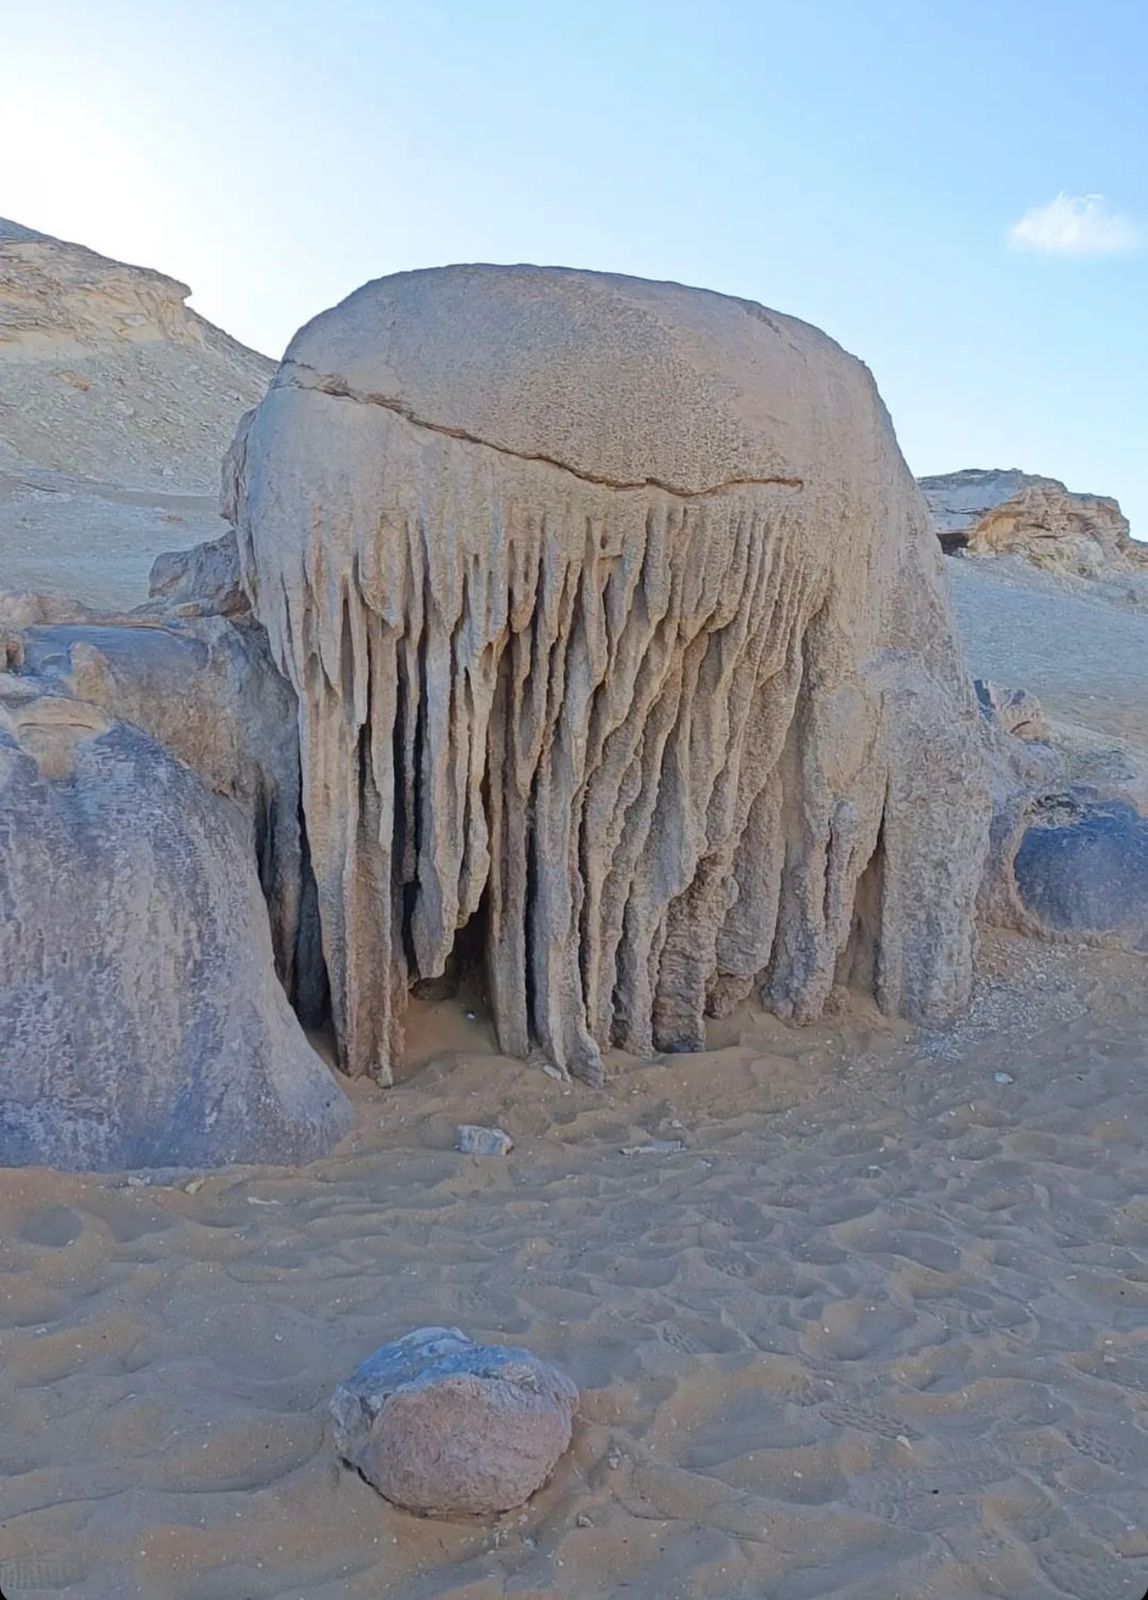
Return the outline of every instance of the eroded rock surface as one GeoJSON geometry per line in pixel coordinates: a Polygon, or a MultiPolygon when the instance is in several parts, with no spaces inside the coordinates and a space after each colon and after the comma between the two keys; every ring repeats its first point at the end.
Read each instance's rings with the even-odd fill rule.
{"type": "Polygon", "coordinates": [[[213,793],[237,801],[247,822],[250,859],[257,869],[268,907],[277,969],[306,1024],[319,1022],[326,1007],[326,983],[318,940],[317,915],[301,815],[296,701],[290,685],[273,666],[262,629],[214,615],[173,616],[101,615],[79,606],[71,614],[58,600],[41,607],[37,596],[16,597],[9,607],[0,595],[0,635],[7,639],[8,666],[52,691],[80,699],[146,732],[198,774],[213,793]],[[24,616],[46,614],[53,620],[16,629],[4,625],[5,610],[24,616]]]}
{"type": "Polygon", "coordinates": [[[426,1515],[491,1515],[518,1507],[543,1485],[569,1444],[579,1396],[575,1385],[558,1370],[524,1350],[475,1344],[457,1329],[423,1328],[378,1349],[336,1391],[331,1403],[336,1451],[385,1497],[401,1507],[426,1515]]]}
{"type": "Polygon", "coordinates": [[[235,617],[247,613],[251,607],[242,586],[234,529],[229,529],[217,539],[203,542],[188,549],[168,551],[158,555],[152,566],[149,582],[149,595],[166,607],[185,606],[208,614],[235,617]]]}
{"type": "Polygon", "coordinates": [[[674,285],[555,269],[468,267],[404,274],[370,284],[297,334],[266,398],[241,428],[225,478],[247,590],[300,703],[304,798],[341,1059],[351,1072],[389,1076],[408,987],[444,973],[461,928],[478,919],[500,1047],[524,1055],[535,1037],[555,1063],[596,1082],[610,1041],[636,1053],[701,1046],[704,1014],[733,1006],[755,986],[782,1016],[816,1017],[838,978],[861,977],[888,1011],[921,1018],[949,1016],[966,999],[988,806],[975,709],[956,643],[937,543],[868,371],[815,329],[752,304],[674,285]]]}
{"type": "Polygon", "coordinates": [[[1064,577],[1095,578],[1116,572],[1143,573],[1148,577],[1148,547],[1136,542],[1116,499],[1072,492],[1060,481],[1020,472],[971,470],[919,480],[944,548],[983,557],[1016,556],[1038,568],[1064,577]]]}
{"type": "Polygon", "coordinates": [[[0,1164],[89,1168],[205,1166],[237,1161],[302,1162],[327,1151],[350,1124],[350,1105],[306,1042],[275,973],[267,917],[254,868],[246,818],[237,803],[209,792],[197,776],[140,729],[112,719],[96,705],[11,675],[0,677],[0,1065],[0,1164]]]}
{"type": "Polygon", "coordinates": [[[1038,742],[1047,741],[1049,729],[1039,700],[1029,690],[1008,688],[990,680],[975,678],[973,686],[981,712],[997,729],[1025,742],[1038,742]]]}
{"type": "Polygon", "coordinates": [[[1029,488],[1063,489],[1064,485],[1052,478],[1026,473],[1018,469],[984,469],[970,468],[951,473],[922,477],[918,481],[942,544],[949,550],[965,548],[972,530],[988,512],[1029,488]]]}
{"type": "Polygon", "coordinates": [[[978,680],[975,686],[984,719],[993,780],[993,809],[989,855],[980,894],[980,911],[985,920],[1038,938],[1108,944],[1132,950],[1148,950],[1148,761],[1138,749],[1076,725],[1048,719],[1033,694],[978,680]]]}

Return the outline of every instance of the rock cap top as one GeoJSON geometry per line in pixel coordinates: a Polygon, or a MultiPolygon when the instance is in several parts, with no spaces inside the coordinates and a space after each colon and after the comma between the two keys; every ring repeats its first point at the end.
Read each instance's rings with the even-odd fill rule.
{"type": "Polygon", "coordinates": [[[857,434],[857,412],[873,414],[876,394],[867,370],[817,329],[752,302],[677,284],[567,268],[478,264],[412,271],[374,280],[305,326],[289,346],[275,384],[302,387],[388,407],[418,424],[518,456],[551,461],[586,479],[619,487],[659,486],[684,496],[757,481],[799,488],[814,464],[833,460],[833,434],[857,434]]]}

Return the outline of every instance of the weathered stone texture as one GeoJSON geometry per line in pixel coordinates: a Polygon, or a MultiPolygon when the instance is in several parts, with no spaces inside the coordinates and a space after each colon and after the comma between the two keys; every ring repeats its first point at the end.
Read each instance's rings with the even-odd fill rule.
{"type": "Polygon", "coordinates": [[[478,919],[500,1045],[519,1055],[537,1038],[553,1062],[595,1082],[609,1042],[639,1053],[701,1046],[704,1014],[732,1007],[755,986],[782,1016],[816,1017],[836,980],[860,972],[888,1011],[935,1019],[959,1008],[967,994],[987,809],[976,714],[956,642],[937,543],[868,371],[817,330],[749,303],[674,285],[554,269],[466,267],[399,275],[370,284],[297,334],[265,400],[243,424],[224,476],[247,592],[299,697],[304,804],[341,1057],[350,1072],[389,1076],[408,987],[444,973],[460,929],[478,919]]]}
{"type": "Polygon", "coordinates": [[[88,1168],[216,1165],[234,1161],[302,1162],[327,1150],[349,1126],[351,1108],[299,1028],[274,970],[270,934],[243,812],[234,801],[209,793],[196,774],[136,727],[115,721],[93,704],[49,691],[27,677],[0,677],[0,1164],[88,1168]]]}

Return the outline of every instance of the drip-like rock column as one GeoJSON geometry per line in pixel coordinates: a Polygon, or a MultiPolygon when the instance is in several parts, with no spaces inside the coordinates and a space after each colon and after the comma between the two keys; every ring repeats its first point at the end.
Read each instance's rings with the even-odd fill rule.
{"type": "Polygon", "coordinates": [[[401,1045],[400,1017],[411,984],[443,973],[461,929],[479,917],[500,1046],[524,1055],[535,1040],[556,1064],[594,1082],[610,1042],[636,1053],[701,1047],[704,1016],[734,1006],[756,986],[772,1009],[802,1021],[817,1016],[836,980],[863,978],[887,1011],[936,1019],[962,1005],[970,982],[975,894],[983,862],[987,805],[977,728],[928,519],[868,372],[815,329],[748,303],[668,284],[554,269],[470,267],[401,275],[370,284],[297,334],[266,399],[244,423],[228,464],[228,496],[248,593],[299,699],[303,801],[341,1060],[348,1071],[386,1079],[401,1045]]]}

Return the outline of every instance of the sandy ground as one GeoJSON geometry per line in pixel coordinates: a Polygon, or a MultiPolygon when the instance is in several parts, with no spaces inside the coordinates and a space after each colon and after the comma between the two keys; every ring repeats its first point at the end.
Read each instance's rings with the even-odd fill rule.
{"type": "Polygon", "coordinates": [[[96,608],[119,612],[143,603],[148,598],[148,577],[153,560],[162,552],[217,538],[224,530],[215,494],[166,493],[146,488],[137,490],[33,467],[5,467],[0,461],[0,592],[31,592],[70,596],[96,608]]]}
{"type": "Polygon", "coordinates": [[[1087,582],[1064,582],[1033,571],[1021,579],[1009,562],[951,559],[945,562],[972,672],[1007,685],[1032,689],[1052,716],[1122,738],[1148,749],[1148,610],[1110,604],[1087,582]]]}
{"type": "Polygon", "coordinates": [[[0,1174],[4,1267],[0,1336],[1,1586],[8,1595],[65,1593],[80,1600],[586,1600],[627,1595],[649,1600],[944,1600],[1007,1596],[1009,1600],[1140,1600],[1148,1586],[1148,1173],[1143,962],[991,937],[976,1008],[957,1031],[916,1039],[857,1002],[818,1027],[796,1031],[748,1011],[715,1031],[711,1053],[650,1064],[615,1057],[608,1091],[599,1094],[492,1055],[485,1027],[452,1005],[415,1017],[412,1076],[397,1090],[359,1095],[359,1127],[339,1155],[304,1170],[242,1169],[166,1187],[20,1171],[0,1174]],[[382,1340],[431,1322],[528,1345],[569,1370],[584,1392],[574,1448],[530,1509],[493,1525],[424,1522],[393,1510],[331,1457],[325,1406],[334,1383],[382,1340]],[[459,1157],[449,1149],[460,1116],[507,1126],[518,1145],[507,1161],[459,1157]],[[685,1142],[681,1154],[624,1155],[621,1148],[667,1137],[685,1142]]]}
{"type": "MultiPolygon", "coordinates": [[[[1141,1600],[1148,1588],[1148,1006],[1143,959],[986,936],[974,1011],[952,1031],[917,1036],[854,999],[817,1027],[796,1030],[749,1010],[712,1030],[709,1053],[645,1063],[614,1056],[607,1091],[596,1093],[494,1055],[480,995],[413,1012],[410,1072],[397,1090],[358,1092],[358,1129],[337,1155],[304,1170],[242,1169],[168,1183],[0,1172],[0,1588],[6,1596],[110,1600],[637,1600],[1141,1600]],[[333,1459],[325,1410],[332,1387],[381,1341],[432,1322],[531,1347],[568,1370],[584,1393],[573,1449],[529,1509],[492,1524],[427,1523],[393,1510],[333,1459]],[[474,1160],[450,1150],[461,1120],[503,1124],[517,1140],[508,1160],[474,1160]],[[622,1154],[624,1146],[681,1139],[681,1153],[622,1154]]],[[[1148,618],[960,571],[956,593],[975,670],[1034,689],[1052,710],[1130,739],[1148,735],[1148,618]]]]}

